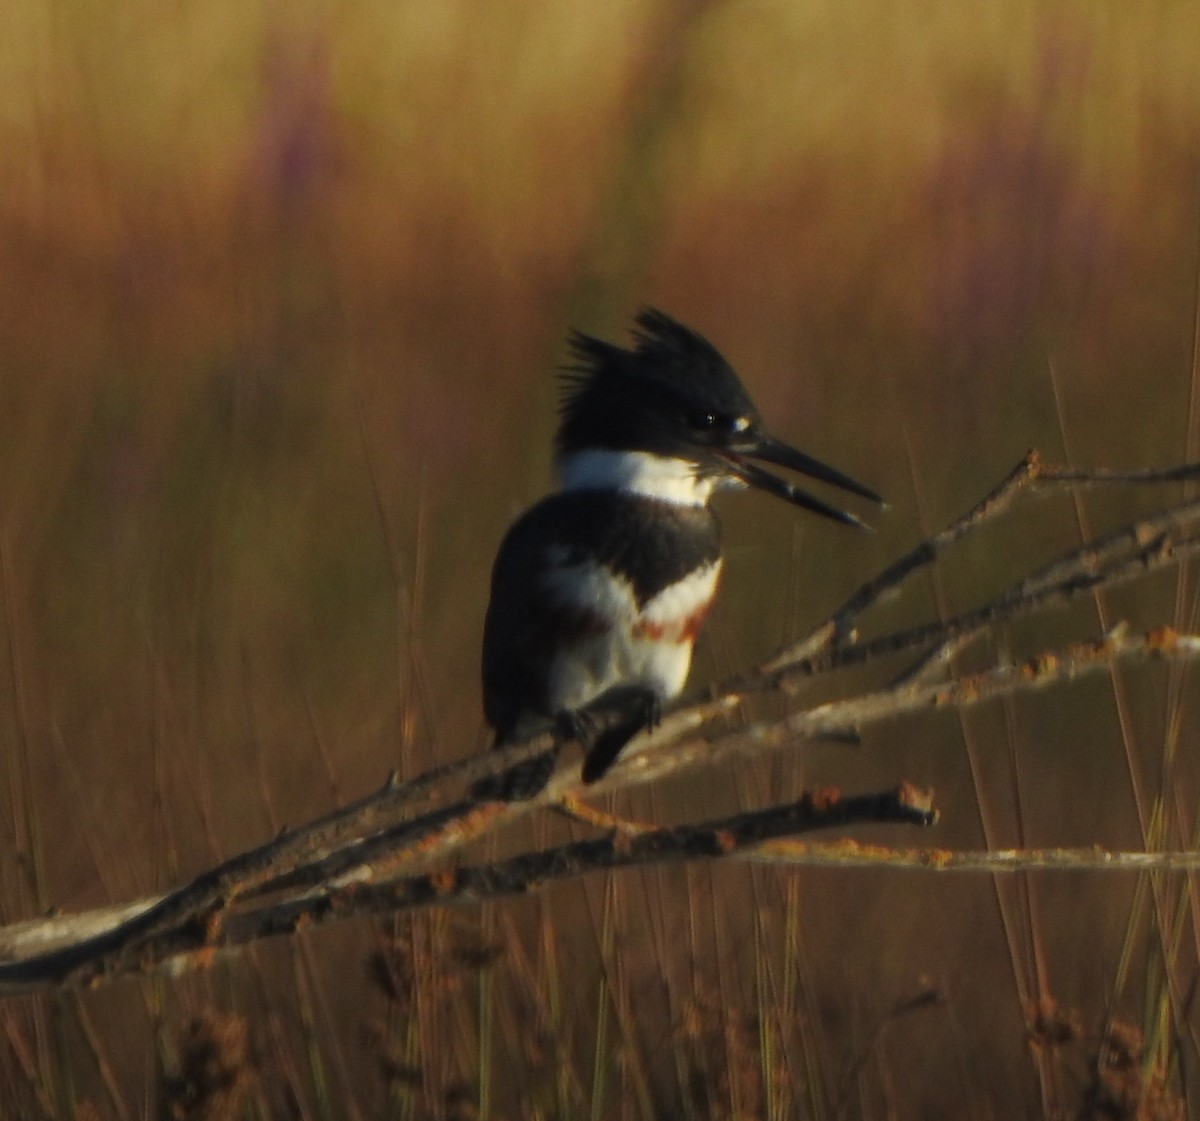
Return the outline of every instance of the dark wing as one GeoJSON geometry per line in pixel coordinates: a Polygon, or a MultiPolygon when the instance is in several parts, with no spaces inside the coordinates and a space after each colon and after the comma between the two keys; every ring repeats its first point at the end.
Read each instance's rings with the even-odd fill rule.
{"type": "Polygon", "coordinates": [[[548,603],[545,582],[556,556],[556,537],[552,522],[539,514],[540,506],[530,510],[511,527],[501,545],[493,566],[491,596],[485,621],[482,663],[484,715],[501,743],[510,738],[522,718],[543,717],[548,725],[551,720],[546,689],[550,652],[556,648],[557,625],[548,603]]]}

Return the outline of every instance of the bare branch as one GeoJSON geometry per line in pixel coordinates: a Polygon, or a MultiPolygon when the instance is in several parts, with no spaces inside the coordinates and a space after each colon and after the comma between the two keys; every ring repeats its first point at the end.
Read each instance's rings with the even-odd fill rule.
{"type": "Polygon", "coordinates": [[[1149,852],[1108,850],[1095,847],[981,851],[956,851],[933,848],[895,849],[863,845],[850,841],[828,844],[811,844],[783,839],[735,855],[744,861],[792,867],[835,868],[847,870],[893,868],[924,872],[962,872],[991,874],[1046,871],[1069,871],[1139,873],[1194,872],[1200,869],[1200,851],[1188,850],[1149,852]]]}
{"type": "MultiPolygon", "coordinates": [[[[997,667],[950,682],[921,682],[834,701],[775,720],[762,722],[699,739],[666,726],[641,738],[603,780],[586,789],[593,795],[661,779],[705,765],[796,744],[796,740],[817,738],[929,708],[962,708],[996,698],[1072,680],[1120,662],[1200,656],[1200,635],[1183,635],[1166,628],[1137,636],[1118,631],[1098,639],[1043,653],[1024,662],[997,667]]],[[[325,859],[260,884],[254,895],[319,885],[375,882],[398,866],[445,860],[472,840],[541,806],[555,805],[581,789],[573,766],[561,770],[544,792],[528,802],[463,802],[384,831],[334,852],[325,859]]],[[[715,702],[714,716],[738,698],[728,695],[715,702]]]]}
{"type": "Polygon", "coordinates": [[[822,650],[851,640],[856,622],[867,610],[890,597],[910,575],[934,562],[938,557],[986,522],[1007,511],[1021,494],[1034,488],[1041,492],[1068,488],[1119,484],[1136,485],[1182,482],[1200,478],[1200,462],[1159,469],[1117,470],[1103,468],[1081,469],[1045,464],[1036,450],[1031,450],[995,488],[969,511],[889,566],[875,578],[864,585],[806,636],[781,648],[760,668],[768,673],[796,663],[808,661],[822,650]]]}
{"type": "Polygon", "coordinates": [[[294,929],[296,923],[317,920],[346,908],[360,914],[362,908],[387,912],[435,903],[477,901],[501,895],[520,894],[557,880],[597,871],[670,860],[731,857],[774,838],[854,825],[887,823],[932,826],[938,816],[932,805],[932,794],[906,783],[893,790],[849,797],[833,790],[807,793],[795,802],[706,822],[640,830],[634,834],[612,829],[605,836],[521,855],[491,864],[411,877],[367,886],[342,888],[301,899],[254,919],[254,937],[294,929]]]}
{"type": "Polygon", "coordinates": [[[602,870],[663,861],[727,857],[764,840],[865,823],[933,824],[937,817],[930,794],[905,784],[893,791],[846,797],[833,790],[806,795],[797,802],[702,823],[652,829],[632,836],[613,830],[607,836],[525,854],[485,865],[428,873],[369,884],[328,885],[315,892],[158,931],[154,939],[131,947],[101,936],[61,950],[0,966],[0,996],[52,985],[89,985],[130,974],[143,973],[188,954],[180,968],[208,965],[216,951],[333,920],[525,893],[555,881],[602,870]]]}
{"type": "Polygon", "coordinates": [[[1003,511],[1036,476],[1039,457],[1035,451],[1030,451],[997,486],[974,507],[937,534],[920,544],[886,568],[872,580],[866,583],[829,616],[798,641],[785,645],[760,668],[769,673],[793,664],[810,660],[820,651],[851,639],[857,621],[865,611],[890,597],[909,576],[932,563],[943,553],[989,518],[1003,511]]]}
{"type": "MultiPolygon", "coordinates": [[[[1102,637],[956,679],[945,678],[953,657],[967,642],[1006,622],[1173,564],[1200,551],[1200,502],[1182,502],[1066,553],[982,604],[956,615],[858,643],[856,628],[866,612],[898,592],[906,580],[1025,495],[1081,486],[1177,482],[1200,478],[1200,464],[1146,471],[1081,470],[1043,464],[1032,451],[975,507],[883,570],[805,637],[783,649],[756,671],[731,679],[671,708],[658,728],[634,741],[625,757],[589,794],[660,779],[692,767],[865,727],[874,722],[929,708],[958,708],[1015,692],[1053,685],[1120,662],[1149,658],[1191,658],[1200,652],[1200,637],[1160,628],[1135,636],[1120,628],[1102,637]],[[917,658],[892,684],[738,729],[716,726],[756,693],[797,691],[808,678],[901,653],[917,658]]],[[[704,837],[737,829],[731,822],[618,831],[584,849],[525,854],[524,863],[447,872],[447,863],[463,846],[529,813],[558,804],[580,789],[574,757],[530,802],[509,802],[463,793],[523,762],[567,746],[545,737],[439,767],[402,784],[394,776],[377,792],[203,873],[189,884],[167,896],[68,920],[57,916],[0,931],[0,956],[23,959],[0,964],[0,991],[8,986],[107,978],[140,969],[188,951],[204,953],[237,940],[240,928],[249,939],[299,921],[317,921],[376,907],[414,906],[527,889],[552,877],[644,860],[706,855],[704,837]]],[[[779,807],[736,818],[749,830],[795,813],[795,807],[779,807]]],[[[737,841],[730,851],[744,853],[748,841],[737,841]]]]}
{"type": "MultiPolygon", "coordinates": [[[[1110,668],[1114,664],[1156,659],[1189,659],[1200,656],[1200,634],[1182,634],[1166,627],[1133,636],[1120,628],[1097,639],[1046,652],[1018,663],[1001,665],[951,681],[919,681],[818,705],[773,721],[763,721],[709,740],[690,739],[662,744],[654,734],[630,746],[635,749],[592,789],[598,792],[653,781],[702,763],[716,763],[794,743],[797,738],[813,739],[849,728],[860,729],[876,722],[931,709],[959,709],[1004,696],[1047,687],[1110,668]]],[[[726,696],[714,701],[714,716],[738,697],[726,696]]]]}

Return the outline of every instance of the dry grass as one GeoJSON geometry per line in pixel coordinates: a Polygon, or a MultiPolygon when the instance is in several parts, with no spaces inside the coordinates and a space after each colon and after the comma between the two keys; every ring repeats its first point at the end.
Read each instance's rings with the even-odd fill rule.
{"type": "MultiPolygon", "coordinates": [[[[855,542],[749,499],[726,509],[730,575],[696,672],[708,677],[746,664],[842,598],[860,578],[972,499],[1029,445],[1115,466],[1175,462],[1195,451],[1200,16],[1187,4],[958,4],[675,3],[206,4],[192,10],[11,0],[0,66],[0,918],[121,899],[164,886],[346,798],[480,743],[475,666],[491,552],[511,514],[546,485],[553,397],[549,376],[567,323],[618,333],[634,305],[654,301],[708,332],[738,364],[776,430],[886,491],[895,508],[875,543],[855,542]]],[[[129,984],[111,992],[14,1001],[0,1008],[0,1114],[23,1117],[522,1118],[1179,1117],[1195,1111],[1200,1055],[1193,997],[1200,945],[1192,878],[974,880],[736,868],[636,872],[459,920],[339,931],[261,948],[198,978],[129,984]],[[1071,1010],[1045,1016],[1027,1048],[1029,1008],[1071,1010]],[[939,1001],[895,1014],[928,990],[939,1001]]],[[[637,818],[711,817],[800,784],[886,786],[901,774],[938,789],[946,845],[1195,845],[1199,783],[1190,673],[1139,669],[1068,692],[873,734],[860,750],[826,745],[735,777],[706,775],[625,800],[637,818]]],[[[968,552],[935,593],[948,612],[1001,586],[1006,556],[1042,557],[1132,511],[1091,500],[1077,510],[1048,502],[1012,541],[1000,531],[968,552]]],[[[1194,570],[1100,604],[1107,619],[1188,621],[1197,608],[1194,570]]]]}
{"type": "Polygon", "coordinates": [[[191,1020],[184,1025],[179,1042],[178,1071],[164,1077],[160,1091],[160,1111],[163,1118],[172,1121],[228,1121],[240,1116],[240,1104],[254,1076],[248,1050],[247,1025],[242,1017],[207,1013],[191,1020]]]}

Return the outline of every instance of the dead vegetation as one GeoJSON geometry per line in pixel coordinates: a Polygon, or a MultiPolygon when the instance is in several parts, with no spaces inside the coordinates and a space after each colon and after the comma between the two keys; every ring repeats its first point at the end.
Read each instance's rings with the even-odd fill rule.
{"type": "MultiPolygon", "coordinates": [[[[0,993],[68,984],[92,984],[173,962],[175,969],[208,965],[217,951],[334,920],[525,894],[546,884],[600,870],[667,861],[743,857],[811,831],[879,823],[935,824],[931,797],[905,783],[894,790],[860,796],[819,789],[790,803],[751,810],[727,818],[672,826],[637,825],[575,809],[580,783],[570,762],[535,800],[512,802],[454,793],[556,748],[545,739],[435,769],[405,784],[392,777],[380,792],[220,865],[97,935],[95,916],[82,917],[83,936],[71,936],[73,919],[60,917],[0,933],[0,993]],[[604,828],[600,836],[490,862],[463,865],[459,855],[468,846],[547,805],[604,828]]],[[[959,615],[861,641],[858,629],[873,607],[897,594],[909,578],[1027,494],[1046,488],[1179,483],[1200,477],[1200,465],[1128,472],[1052,468],[1032,453],[970,511],[890,565],[809,633],[773,656],[758,670],[714,687],[706,698],[680,702],[592,794],[662,779],[689,766],[756,754],[827,735],[853,737],[867,724],[917,711],[964,707],[1029,689],[1044,689],[1129,660],[1193,658],[1200,654],[1200,637],[1164,625],[1139,635],[1118,624],[1103,635],[963,675],[955,671],[956,660],[968,646],[1002,624],[1121,584],[1188,557],[1200,546],[1200,502],[1185,501],[1087,543],[1019,580],[987,602],[959,615]],[[902,655],[909,659],[885,686],[763,720],[729,720],[750,700],[769,694],[789,695],[814,677],[902,655]]],[[[1097,853],[1056,863],[1094,868],[1114,863],[1111,854],[1097,853]]],[[[1055,867],[1054,858],[1012,861],[1012,867],[1055,867]]],[[[954,857],[934,855],[924,867],[954,867],[954,857]]],[[[1178,865],[1186,856],[1166,854],[1158,867],[1178,865]]],[[[791,849],[791,860],[803,863],[805,852],[791,849]]]]}

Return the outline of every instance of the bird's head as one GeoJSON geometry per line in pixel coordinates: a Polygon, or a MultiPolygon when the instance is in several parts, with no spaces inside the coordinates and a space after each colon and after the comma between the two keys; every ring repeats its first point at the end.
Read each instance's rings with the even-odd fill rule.
{"type": "Polygon", "coordinates": [[[733,368],[707,339],[658,310],[646,309],[637,315],[633,348],[624,348],[580,333],[572,336],[571,345],[576,361],[564,373],[564,395],[557,447],[560,472],[568,484],[590,477],[600,480],[608,470],[619,483],[621,472],[642,471],[642,478],[675,478],[682,470],[695,480],[694,492],[703,501],[715,486],[750,485],[822,515],[851,525],[865,525],[857,516],[828,504],[759,465],[768,462],[851,492],[882,505],[882,499],[873,490],[770,435],[733,368]]]}

